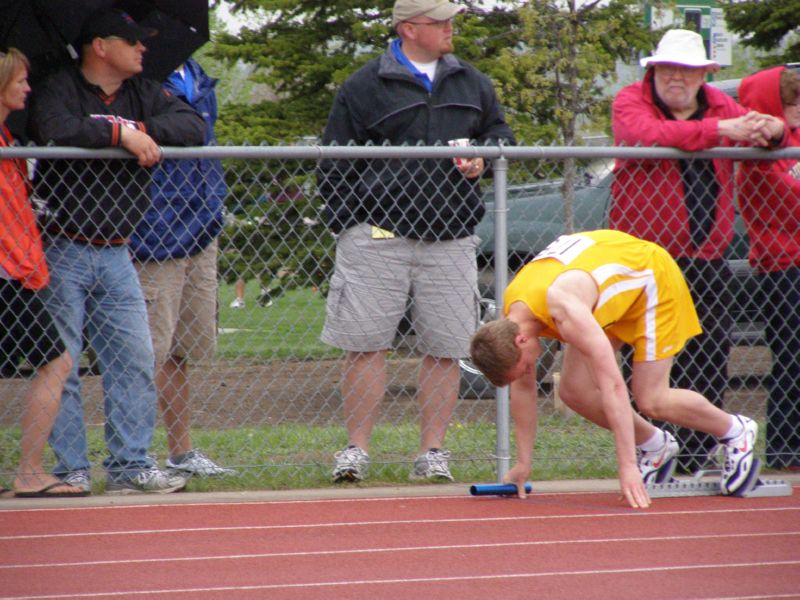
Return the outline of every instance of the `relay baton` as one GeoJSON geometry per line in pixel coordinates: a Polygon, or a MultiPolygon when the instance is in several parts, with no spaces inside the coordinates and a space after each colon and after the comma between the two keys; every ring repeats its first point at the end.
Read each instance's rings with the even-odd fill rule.
{"type": "MultiPolygon", "coordinates": [[[[476,484],[470,486],[470,494],[474,496],[497,495],[516,495],[518,492],[516,484],[476,484]]],[[[532,489],[531,483],[525,483],[525,493],[530,493],[532,489]]]]}

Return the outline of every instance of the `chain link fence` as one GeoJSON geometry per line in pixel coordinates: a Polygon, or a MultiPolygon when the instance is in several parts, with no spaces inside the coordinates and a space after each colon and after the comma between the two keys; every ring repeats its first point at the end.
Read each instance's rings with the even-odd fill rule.
{"type": "MultiPolygon", "coordinates": [[[[376,170],[390,166],[400,177],[408,160],[432,160],[431,182],[414,182],[424,188],[452,170],[454,156],[482,156],[493,171],[479,182],[486,211],[476,230],[481,319],[494,318],[498,294],[514,271],[563,232],[608,227],[614,158],[636,159],[645,175],[643,186],[658,175],[649,171],[656,159],[677,159],[689,156],[671,149],[594,147],[474,147],[456,150],[448,147],[284,147],[164,148],[165,158],[222,158],[228,187],[225,228],[218,241],[216,350],[213,357],[192,363],[189,377],[192,437],[194,445],[220,464],[236,469],[236,475],[224,477],[225,485],[235,487],[311,487],[329,484],[334,452],[347,445],[339,387],[343,352],[319,342],[334,259],[335,239],[326,228],[316,177],[319,160],[359,161],[376,170]]],[[[748,243],[744,226],[737,214],[734,239],[726,255],[728,300],[711,308],[708,322],[730,323],[714,341],[696,349],[683,375],[693,387],[713,391],[725,409],[755,417],[763,427],[758,453],[764,456],[764,440],[770,435],[779,455],[770,458],[770,466],[796,465],[799,403],[796,379],[789,389],[773,389],[773,404],[768,403],[772,362],[766,327],[776,306],[788,300],[763,295],[757,276],[747,264],[748,243]],[[788,397],[775,411],[774,397],[788,397]]],[[[494,390],[466,359],[460,362],[460,395],[446,441],[453,474],[458,481],[490,481],[506,470],[514,457],[506,390],[494,390]]],[[[574,417],[557,400],[560,348],[551,342],[540,362],[539,425],[534,474],[537,479],[615,476],[615,462],[611,435],[574,417]]],[[[418,450],[417,372],[421,361],[412,321],[413,290],[405,318],[401,318],[389,356],[386,392],[370,450],[370,483],[405,481],[418,450]]],[[[91,465],[100,481],[106,451],[107,423],[103,398],[103,376],[91,341],[98,332],[87,332],[80,360],[81,392],[91,465]]],[[[11,481],[18,459],[19,425],[32,368],[24,364],[4,366],[0,412],[0,479],[11,481]]],[[[111,178],[102,178],[107,189],[123,151],[25,147],[0,150],[0,158],[26,158],[33,169],[40,159],[108,161],[111,178]]],[[[736,148],[693,154],[692,158],[763,159],[763,151],[736,148]]],[[[167,458],[166,431],[159,413],[150,452],[162,463],[167,458]]],[[[43,224],[52,209],[33,198],[43,224]]],[[[799,158],[797,150],[780,150],[775,155],[799,158]]],[[[718,282],[704,282],[716,297],[718,282]]],[[[192,486],[215,485],[193,480],[192,486]]],[[[705,292],[702,278],[696,288],[705,292]]]]}

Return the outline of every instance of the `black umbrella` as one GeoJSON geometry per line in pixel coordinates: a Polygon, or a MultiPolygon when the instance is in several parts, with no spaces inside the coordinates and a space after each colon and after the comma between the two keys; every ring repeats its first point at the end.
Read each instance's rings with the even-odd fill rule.
{"type": "Polygon", "coordinates": [[[40,78],[50,70],[78,57],[72,44],[78,37],[83,21],[88,14],[112,4],[112,0],[0,0],[0,46],[4,50],[11,47],[17,48],[25,54],[35,67],[32,78],[40,78]]]}
{"type": "Polygon", "coordinates": [[[208,0],[119,0],[113,4],[127,11],[140,25],[156,29],[159,33],[145,42],[148,51],[145,55],[143,76],[162,81],[166,79],[170,73],[210,39],[208,0]]]}
{"type": "MultiPolygon", "coordinates": [[[[208,0],[0,0],[0,48],[18,47],[32,62],[31,81],[35,91],[36,83],[50,72],[66,63],[76,60],[78,48],[74,46],[86,17],[101,8],[118,7],[129,13],[140,25],[156,29],[159,35],[144,41],[148,50],[144,58],[142,76],[162,81],[178,66],[209,40],[208,0]]],[[[11,115],[7,123],[15,136],[24,139],[24,114],[18,112],[11,115]]]]}

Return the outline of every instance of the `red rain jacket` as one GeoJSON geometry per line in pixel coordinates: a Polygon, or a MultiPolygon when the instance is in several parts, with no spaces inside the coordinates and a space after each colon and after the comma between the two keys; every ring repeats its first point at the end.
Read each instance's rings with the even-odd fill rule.
{"type": "MultiPolygon", "coordinates": [[[[659,244],[675,258],[684,257],[710,259],[722,258],[732,239],[734,218],[733,193],[734,181],[732,161],[713,159],[718,183],[720,187],[715,222],[705,242],[696,250],[692,244],[679,164],[674,159],[648,159],[642,160],[616,159],[609,222],[610,227],[659,244]]],[[[651,87],[653,72],[651,68],[645,75],[644,80],[625,87],[615,97],[612,107],[612,126],[616,145],[673,147],[685,151],[699,151],[730,144],[730,140],[719,138],[717,121],[744,115],[747,111],[723,92],[709,85],[704,85],[708,106],[702,120],[668,120],[655,104],[651,87]]]]}
{"type": "MultiPolygon", "coordinates": [[[[774,272],[800,265],[800,164],[795,158],[770,161],[744,161],[740,166],[738,178],[740,189],[740,207],[750,240],[749,263],[762,272],[774,272]]],[[[740,84],[739,93],[742,103],[754,110],[773,115],[785,120],[779,89],[780,76],[785,67],[780,66],[756,73],[744,79],[740,84]]],[[[795,128],[789,132],[787,145],[800,146],[800,132],[795,128]]]]}
{"type": "MultiPolygon", "coordinates": [[[[49,282],[49,273],[45,260],[40,234],[28,195],[29,186],[26,161],[19,159],[2,159],[0,164],[0,266],[14,279],[20,281],[25,288],[33,290],[44,288],[49,282]]],[[[6,140],[12,140],[9,130],[3,126],[3,135],[0,135],[0,145],[7,146],[6,140]]]]}

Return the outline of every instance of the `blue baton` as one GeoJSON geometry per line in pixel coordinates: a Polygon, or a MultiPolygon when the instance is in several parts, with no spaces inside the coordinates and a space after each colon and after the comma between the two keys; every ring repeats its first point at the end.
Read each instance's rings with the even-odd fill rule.
{"type": "MultiPolygon", "coordinates": [[[[516,484],[477,484],[470,486],[470,494],[474,496],[497,495],[516,495],[518,491],[516,484]]],[[[526,494],[532,492],[532,486],[529,482],[524,485],[526,494]]]]}

